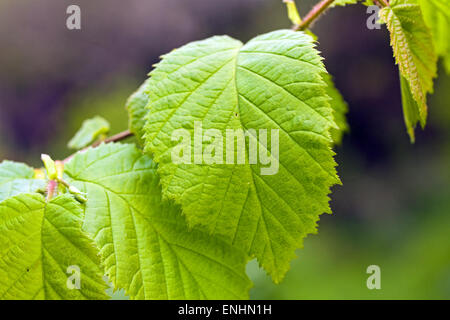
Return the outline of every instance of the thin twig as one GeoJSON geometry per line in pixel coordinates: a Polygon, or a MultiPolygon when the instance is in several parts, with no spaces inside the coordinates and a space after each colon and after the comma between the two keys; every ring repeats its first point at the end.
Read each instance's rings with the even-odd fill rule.
{"type": "MultiPolygon", "coordinates": [[[[108,138],[104,140],[98,141],[91,145],[77,152],[82,152],[90,148],[94,148],[98,146],[103,143],[108,144],[106,143],[118,142],[130,137],[134,135],[133,134],[130,130],[127,130],[122,132],[108,138]]],[[[63,160],[63,164],[68,162],[74,157],[76,153],[75,153],[63,160]]]]}
{"type": "Polygon", "coordinates": [[[123,140],[133,135],[134,134],[129,131],[131,130],[127,130],[122,132],[108,138],[102,141],[99,141],[93,144],[92,147],[95,147],[101,144],[102,143],[118,142],[123,140]]]}
{"type": "Polygon", "coordinates": [[[299,25],[294,25],[292,29],[295,31],[303,30],[308,29],[311,24],[335,1],[336,0],[322,0],[314,6],[311,10],[305,17],[299,25]]]}
{"type": "Polygon", "coordinates": [[[47,186],[47,201],[49,201],[54,197],[56,192],[57,192],[58,186],[58,182],[54,180],[49,180],[47,186]]]}

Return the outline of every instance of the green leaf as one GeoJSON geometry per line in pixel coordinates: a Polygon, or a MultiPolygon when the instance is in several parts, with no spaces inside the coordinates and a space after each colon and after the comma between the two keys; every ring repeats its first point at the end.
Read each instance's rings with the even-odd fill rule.
{"type": "MultiPolygon", "coordinates": [[[[151,74],[149,87],[150,97],[146,127],[146,150],[152,153],[159,165],[163,194],[181,204],[189,225],[200,225],[213,234],[219,234],[229,242],[255,256],[276,282],[280,281],[289,268],[289,261],[295,257],[295,250],[302,246],[303,239],[307,234],[316,232],[316,224],[321,213],[330,212],[328,195],[330,187],[339,182],[331,149],[330,127],[336,127],[326,91],[326,85],[321,76],[326,71],[310,36],[302,32],[280,30],[256,37],[245,45],[227,36],[215,37],[189,44],[166,55],[151,74]],[[225,137],[227,129],[257,130],[245,139],[245,164],[175,164],[170,157],[178,147],[172,139],[175,130],[183,129],[194,137],[194,121],[202,121],[203,130],[215,129],[225,137]],[[272,142],[263,143],[255,134],[260,129],[268,129],[268,136],[273,128],[279,135],[279,156],[272,152],[270,159],[274,167],[279,162],[278,173],[266,176],[267,165],[249,164],[249,144],[257,145],[262,154],[272,149],[272,142]]],[[[203,150],[207,150],[210,143],[203,141],[203,150]]]]}
{"type": "Polygon", "coordinates": [[[0,163],[0,202],[6,199],[22,193],[30,193],[35,192],[39,189],[45,189],[45,180],[38,179],[34,179],[34,170],[26,165],[25,164],[8,161],[3,161],[5,162],[0,163]]]}
{"type": "Polygon", "coordinates": [[[52,299],[106,299],[106,285],[102,278],[99,259],[95,246],[85,233],[81,231],[82,217],[82,210],[77,202],[67,195],[60,196],[47,203],[41,194],[21,194],[0,203],[0,299],[52,299]],[[70,267],[77,266],[80,272],[80,289],[74,289],[70,290],[67,284],[69,279],[72,275],[70,267]]]}
{"type": "Polygon", "coordinates": [[[432,32],[436,53],[443,58],[447,73],[450,73],[450,2],[447,0],[418,0],[423,13],[426,24],[430,27],[432,32]]]}
{"type": "Polygon", "coordinates": [[[110,128],[110,124],[103,118],[99,116],[84,121],[82,126],[76,134],[71,140],[68,144],[69,148],[77,150],[87,147],[98,139],[105,135],[109,132],[110,128]]]}
{"type": "Polygon", "coordinates": [[[420,119],[419,108],[416,102],[412,96],[408,81],[401,75],[400,76],[401,91],[403,110],[404,114],[404,118],[407,130],[410,137],[411,143],[415,143],[415,128],[420,119]]]}
{"type": "Polygon", "coordinates": [[[391,44],[401,74],[407,81],[411,90],[413,98],[417,103],[419,119],[423,127],[426,123],[427,111],[427,93],[433,92],[433,79],[436,75],[437,71],[437,56],[434,50],[433,40],[430,30],[425,24],[420,7],[415,0],[392,0],[389,7],[385,7],[380,12],[380,18],[386,23],[391,35],[391,44]]]}
{"type": "Polygon", "coordinates": [[[345,6],[351,4],[355,4],[359,1],[357,0],[335,0],[330,6],[330,7],[341,6],[345,6]]]}
{"type": "Polygon", "coordinates": [[[294,0],[283,0],[287,7],[288,16],[291,21],[294,25],[299,25],[302,21],[299,14],[294,0]]]}
{"type": "Polygon", "coordinates": [[[44,164],[48,178],[51,180],[55,180],[58,179],[58,173],[55,162],[54,161],[49,155],[43,154],[41,155],[41,159],[44,164]]]}
{"type": "Polygon", "coordinates": [[[143,137],[144,133],[145,117],[147,113],[146,106],[148,103],[148,84],[149,80],[146,80],[140,87],[139,89],[130,96],[126,104],[126,108],[128,112],[129,116],[129,130],[134,134],[140,145],[144,145],[143,137]]]}
{"type": "Polygon", "coordinates": [[[330,9],[332,7],[340,6],[344,6],[353,4],[357,4],[358,2],[362,2],[363,5],[367,6],[371,6],[375,5],[374,1],[372,0],[336,0],[330,5],[330,9]]]}
{"type": "Polygon", "coordinates": [[[340,129],[332,128],[331,132],[331,136],[335,144],[341,144],[342,140],[344,134],[349,131],[349,127],[347,123],[346,116],[349,107],[338,90],[335,86],[331,75],[325,73],[322,76],[327,84],[327,88],[326,90],[328,95],[331,99],[330,104],[334,111],[334,118],[337,125],[340,129]]]}
{"type": "Polygon", "coordinates": [[[84,229],[93,235],[104,259],[106,272],[116,289],[124,288],[130,297],[136,299],[247,299],[250,283],[245,273],[246,255],[222,241],[204,232],[195,229],[189,230],[178,207],[162,200],[155,164],[150,157],[144,155],[133,145],[107,144],[76,155],[65,167],[66,180],[88,194],[88,200],[86,204],[84,229]]]}

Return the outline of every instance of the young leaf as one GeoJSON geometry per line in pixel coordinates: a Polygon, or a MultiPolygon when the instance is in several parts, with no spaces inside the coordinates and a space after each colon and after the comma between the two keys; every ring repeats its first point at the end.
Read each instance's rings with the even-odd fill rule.
{"type": "Polygon", "coordinates": [[[335,0],[330,6],[330,7],[341,6],[345,6],[351,4],[355,4],[359,1],[357,0],[335,0]]]}
{"type": "Polygon", "coordinates": [[[447,73],[450,73],[450,2],[447,0],[418,0],[423,13],[426,24],[430,27],[432,32],[436,53],[443,58],[447,73]]]}
{"type": "MultiPolygon", "coordinates": [[[[149,87],[150,97],[146,127],[146,150],[152,153],[158,163],[164,195],[180,203],[190,225],[202,225],[211,233],[221,235],[231,243],[255,256],[276,282],[280,281],[289,268],[289,261],[295,257],[295,249],[301,247],[303,239],[307,234],[316,232],[316,223],[323,212],[330,212],[328,195],[330,187],[339,182],[330,145],[330,127],[336,127],[326,91],[326,85],[321,76],[326,71],[310,36],[302,32],[280,30],[256,37],[245,45],[234,39],[224,36],[191,43],[166,55],[151,74],[149,87]],[[226,137],[226,129],[256,130],[245,140],[245,164],[175,164],[170,157],[176,147],[172,137],[176,129],[184,129],[194,137],[194,121],[202,121],[203,130],[212,129],[226,137]],[[267,165],[249,164],[249,144],[258,145],[261,154],[277,146],[277,141],[264,143],[255,134],[258,129],[279,132],[279,155],[271,154],[271,162],[275,167],[279,164],[276,174],[266,176],[267,165]]],[[[207,150],[208,142],[203,141],[203,150],[207,150]]]]}
{"type": "Polygon", "coordinates": [[[417,124],[420,120],[419,108],[416,102],[412,96],[408,81],[400,74],[401,93],[402,101],[404,116],[405,123],[408,133],[410,137],[411,143],[415,143],[415,128],[417,124]]]}
{"type": "Polygon", "coordinates": [[[21,163],[17,163],[9,161],[5,161],[0,164],[0,202],[6,199],[22,193],[30,193],[35,192],[40,189],[45,189],[45,180],[39,179],[34,179],[34,170],[26,165],[21,163]]]}
{"type": "Polygon", "coordinates": [[[93,243],[81,229],[82,219],[82,210],[77,202],[67,195],[60,196],[47,203],[41,194],[21,194],[3,201],[0,205],[0,299],[52,299],[106,299],[106,285],[102,278],[99,258],[93,243]],[[78,283],[70,278],[72,274],[71,268],[80,270],[80,289],[69,289],[68,282],[74,286],[78,283]]]}
{"type": "Polygon", "coordinates": [[[392,0],[389,7],[383,8],[380,12],[380,18],[386,23],[391,35],[391,45],[402,76],[407,80],[414,99],[417,103],[420,122],[424,126],[426,121],[427,111],[426,96],[433,91],[433,79],[436,75],[437,71],[437,58],[434,48],[431,32],[424,22],[421,10],[416,0],[392,0]]]}
{"type": "Polygon", "coordinates": [[[76,134],[70,141],[68,145],[69,148],[77,150],[84,148],[88,146],[94,142],[99,138],[106,135],[110,129],[110,124],[103,118],[99,116],[84,121],[82,126],[76,134]]]}
{"type": "Polygon", "coordinates": [[[288,15],[289,18],[294,25],[297,25],[301,23],[302,22],[299,14],[294,0],[283,0],[287,7],[288,15]]]}
{"type": "Polygon", "coordinates": [[[349,127],[347,123],[346,116],[349,107],[338,90],[335,86],[331,75],[324,73],[322,76],[324,80],[327,84],[327,88],[326,90],[328,95],[331,99],[330,104],[334,111],[334,118],[337,125],[340,129],[332,128],[331,131],[331,135],[332,139],[335,144],[341,144],[342,140],[344,134],[349,131],[349,127]]]}
{"type": "Polygon", "coordinates": [[[41,159],[44,165],[47,175],[50,180],[56,180],[58,177],[58,171],[56,165],[54,161],[49,155],[43,154],[41,155],[41,159]]]}
{"type": "Polygon", "coordinates": [[[144,145],[143,137],[144,133],[145,117],[147,113],[146,106],[148,103],[148,84],[149,80],[146,80],[140,87],[139,89],[130,96],[126,104],[126,108],[128,112],[129,116],[129,130],[134,134],[140,145],[144,145]]]}
{"type": "Polygon", "coordinates": [[[66,180],[88,194],[88,200],[86,204],[84,229],[93,235],[104,259],[106,273],[117,288],[124,288],[130,297],[136,299],[247,299],[250,283],[245,273],[246,256],[217,238],[195,229],[189,230],[178,207],[172,204],[162,201],[155,163],[133,145],[107,144],[76,155],[65,167],[66,180]]]}

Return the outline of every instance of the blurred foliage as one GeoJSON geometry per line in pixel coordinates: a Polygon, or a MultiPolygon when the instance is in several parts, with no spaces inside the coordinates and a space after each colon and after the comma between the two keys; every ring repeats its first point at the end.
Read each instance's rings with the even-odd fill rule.
{"type": "Polygon", "coordinates": [[[418,221],[403,221],[409,224],[406,228],[402,228],[394,242],[386,237],[382,225],[375,228],[371,225],[343,226],[333,227],[329,224],[321,229],[319,236],[312,236],[305,241],[305,248],[298,252],[299,258],[292,263],[292,269],[280,285],[274,285],[253,260],[248,269],[248,273],[255,283],[250,295],[254,299],[450,299],[450,252],[449,233],[450,217],[448,210],[450,203],[450,192],[443,198],[429,199],[431,205],[408,213],[412,215],[420,213],[421,217],[418,221]],[[381,270],[381,290],[369,290],[366,285],[367,278],[371,275],[365,272],[369,265],[379,265],[381,270]]]}

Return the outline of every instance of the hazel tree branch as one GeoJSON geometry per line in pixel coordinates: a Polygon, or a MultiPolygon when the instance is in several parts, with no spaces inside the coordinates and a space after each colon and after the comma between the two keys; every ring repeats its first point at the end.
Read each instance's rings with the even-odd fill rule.
{"type": "Polygon", "coordinates": [[[305,17],[300,24],[292,26],[292,30],[297,31],[308,29],[313,22],[332,4],[335,0],[322,0],[314,6],[311,10],[305,17]]]}
{"type": "Polygon", "coordinates": [[[92,147],[95,147],[101,144],[101,143],[105,143],[118,142],[130,137],[134,135],[132,134],[130,130],[127,130],[122,132],[108,138],[102,141],[99,141],[93,144],[92,147]]]}
{"type": "MultiPolygon", "coordinates": [[[[98,146],[102,143],[106,143],[105,144],[114,142],[118,142],[130,137],[134,135],[130,130],[126,130],[108,138],[104,140],[98,141],[87,147],[77,152],[82,152],[88,149],[89,148],[94,148],[98,146]]],[[[68,162],[74,157],[76,153],[75,153],[63,160],[63,164],[68,162]]]]}

